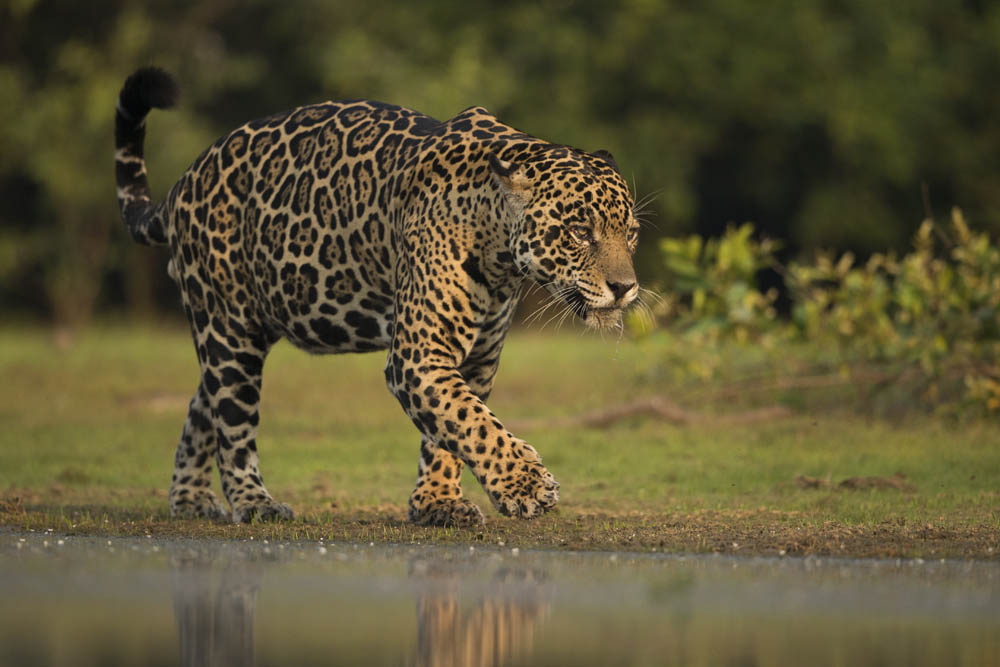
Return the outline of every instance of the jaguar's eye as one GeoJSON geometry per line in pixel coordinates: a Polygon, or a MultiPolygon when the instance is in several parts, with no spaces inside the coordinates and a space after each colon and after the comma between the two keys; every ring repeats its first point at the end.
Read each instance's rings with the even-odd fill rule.
{"type": "Polygon", "coordinates": [[[570,227],[570,231],[573,237],[580,243],[593,243],[593,232],[589,226],[576,224],[570,227]]]}
{"type": "Polygon", "coordinates": [[[629,245],[633,245],[638,242],[639,228],[632,228],[627,231],[626,241],[629,245]]]}

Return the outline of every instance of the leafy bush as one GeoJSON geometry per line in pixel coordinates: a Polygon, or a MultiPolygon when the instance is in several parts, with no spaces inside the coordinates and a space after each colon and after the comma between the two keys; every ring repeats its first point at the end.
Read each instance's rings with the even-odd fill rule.
{"type": "Polygon", "coordinates": [[[894,253],[874,254],[862,265],[849,253],[838,256],[821,252],[813,262],[779,266],[774,257],[775,241],[755,241],[751,224],[729,229],[721,239],[704,241],[697,237],[662,241],[667,296],[656,311],[661,322],[680,345],[670,345],[665,360],[677,372],[708,380],[732,374],[732,346],[757,349],[757,362],[791,373],[831,372],[866,388],[865,398],[882,391],[915,405],[1000,411],[1000,250],[985,233],[972,231],[957,208],[946,227],[925,219],[914,239],[912,251],[898,258],[894,253]],[[756,288],[756,275],[764,267],[775,267],[783,274],[792,304],[792,318],[788,322],[775,316],[775,291],[763,293],[756,288]],[[793,347],[803,358],[791,361],[793,347]]]}
{"type": "Polygon", "coordinates": [[[694,235],[683,238],[665,238],[660,241],[666,281],[658,301],[652,311],[659,327],[654,330],[640,313],[631,322],[633,331],[643,334],[651,334],[659,339],[663,363],[658,369],[672,374],[677,381],[692,377],[703,380],[729,378],[747,361],[774,347],[787,333],[788,326],[778,319],[774,304],[778,295],[776,290],[760,291],[755,284],[759,270],[776,264],[775,254],[780,244],[769,240],[757,241],[751,224],[737,227],[730,227],[721,238],[707,239],[694,235]]]}
{"type": "Polygon", "coordinates": [[[776,315],[774,305],[778,292],[772,289],[763,294],[756,287],[756,275],[762,269],[774,264],[778,243],[769,240],[757,241],[753,239],[753,225],[746,224],[727,230],[722,238],[705,240],[695,234],[682,239],[661,239],[661,250],[670,281],[669,292],[677,298],[666,302],[667,307],[662,313],[676,325],[690,334],[715,338],[729,336],[741,341],[753,340],[774,327],[776,315]]]}
{"type": "Polygon", "coordinates": [[[932,403],[953,401],[958,388],[968,400],[1000,412],[1000,250],[984,234],[971,231],[959,210],[954,208],[948,229],[926,219],[915,236],[913,250],[899,259],[891,253],[873,255],[861,266],[848,253],[836,260],[823,254],[812,264],[794,264],[789,267],[787,282],[795,301],[794,320],[807,340],[836,348],[843,364],[864,361],[882,366],[888,374],[884,382],[904,383],[918,389],[922,398],[932,403]]]}

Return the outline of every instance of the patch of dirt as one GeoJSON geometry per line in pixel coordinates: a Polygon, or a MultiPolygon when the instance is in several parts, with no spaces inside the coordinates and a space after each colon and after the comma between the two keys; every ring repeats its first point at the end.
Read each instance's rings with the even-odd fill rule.
{"type": "Polygon", "coordinates": [[[51,530],[64,534],[242,539],[267,539],[273,541],[319,540],[353,542],[485,545],[539,549],[685,553],[718,553],[754,556],[826,556],[876,558],[950,558],[1000,560],[1000,529],[987,523],[965,525],[908,523],[902,520],[854,524],[820,520],[803,513],[762,509],[655,514],[641,513],[614,515],[565,508],[531,521],[490,517],[484,527],[471,529],[419,527],[406,523],[404,507],[387,506],[307,514],[293,521],[242,525],[196,520],[170,520],[165,510],[143,512],[99,505],[54,506],[34,504],[17,496],[0,498],[0,525],[15,530],[51,530]]]}
{"type": "Polygon", "coordinates": [[[91,476],[81,469],[76,467],[71,466],[63,469],[56,477],[56,481],[65,484],[85,484],[91,481],[91,476]]]}

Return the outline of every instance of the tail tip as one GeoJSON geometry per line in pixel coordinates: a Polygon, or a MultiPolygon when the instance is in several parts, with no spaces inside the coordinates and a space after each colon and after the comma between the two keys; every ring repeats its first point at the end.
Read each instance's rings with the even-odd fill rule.
{"type": "Polygon", "coordinates": [[[126,79],[119,96],[119,109],[132,119],[141,119],[153,108],[166,109],[175,105],[179,96],[180,90],[176,81],[173,76],[163,69],[155,66],[148,66],[136,70],[126,79]]]}

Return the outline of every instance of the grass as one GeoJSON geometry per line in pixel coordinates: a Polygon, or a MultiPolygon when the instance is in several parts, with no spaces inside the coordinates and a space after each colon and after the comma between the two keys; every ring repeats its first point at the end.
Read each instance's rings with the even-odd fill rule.
{"type": "MultiPolygon", "coordinates": [[[[56,348],[47,329],[26,327],[0,330],[0,525],[105,534],[165,534],[310,539],[317,536],[369,541],[494,541],[525,546],[874,555],[997,557],[1000,545],[1000,433],[993,422],[955,423],[918,416],[894,424],[841,413],[799,411],[793,417],[742,426],[707,423],[682,427],[637,417],[603,429],[537,427],[517,433],[536,446],[562,486],[560,511],[531,523],[498,518],[473,478],[464,479],[465,492],[488,513],[488,525],[480,531],[414,528],[401,521],[415,476],[418,434],[383,385],[383,354],[312,357],[281,343],[270,356],[265,374],[259,443],[265,480],[275,497],[291,503],[302,519],[286,524],[239,526],[168,520],[165,506],[173,453],[198,371],[186,329],[106,325],[87,330],[67,351],[56,348]],[[908,488],[842,489],[836,483],[848,477],[889,477],[903,474],[908,488]],[[795,481],[800,474],[833,482],[810,490],[795,481]]],[[[684,402],[676,387],[645,372],[658,355],[653,343],[605,340],[593,335],[514,332],[509,340],[490,405],[504,421],[572,414],[659,392],[684,402]]],[[[690,406],[725,412],[727,406],[690,406]]]]}

